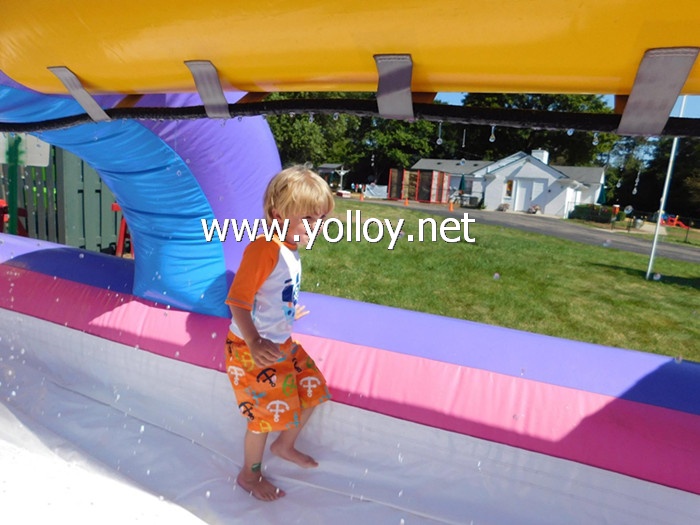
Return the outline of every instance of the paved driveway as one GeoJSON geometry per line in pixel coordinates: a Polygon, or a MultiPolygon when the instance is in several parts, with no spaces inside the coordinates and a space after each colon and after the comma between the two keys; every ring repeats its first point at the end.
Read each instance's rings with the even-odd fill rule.
{"type": "MultiPolygon", "coordinates": [[[[489,211],[473,209],[457,208],[450,213],[445,205],[432,205],[412,202],[408,205],[412,209],[419,209],[438,215],[462,218],[465,212],[478,223],[504,226],[594,245],[603,245],[618,249],[641,254],[650,255],[652,246],[651,240],[628,234],[621,229],[617,231],[594,228],[561,219],[546,216],[521,213],[489,211]]],[[[689,262],[700,263],[700,247],[695,246],[664,242],[663,236],[659,236],[655,256],[689,262]]],[[[397,206],[403,206],[403,202],[378,200],[370,202],[397,206]]]]}

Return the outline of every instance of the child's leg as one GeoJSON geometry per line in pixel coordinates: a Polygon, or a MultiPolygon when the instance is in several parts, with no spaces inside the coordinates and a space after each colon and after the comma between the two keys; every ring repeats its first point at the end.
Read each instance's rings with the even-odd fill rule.
{"type": "Polygon", "coordinates": [[[261,467],[264,450],[267,438],[267,433],[254,433],[247,429],[244,440],[244,464],[236,480],[240,486],[257,498],[264,501],[271,501],[279,498],[285,495],[285,493],[270,483],[267,479],[263,477],[261,467]]]}
{"type": "Polygon", "coordinates": [[[310,468],[317,467],[318,463],[310,456],[301,452],[295,448],[296,439],[309,419],[315,407],[316,406],[302,409],[300,416],[298,425],[287,430],[282,431],[270,447],[270,451],[276,455],[282,458],[295,463],[304,468],[310,468]]]}

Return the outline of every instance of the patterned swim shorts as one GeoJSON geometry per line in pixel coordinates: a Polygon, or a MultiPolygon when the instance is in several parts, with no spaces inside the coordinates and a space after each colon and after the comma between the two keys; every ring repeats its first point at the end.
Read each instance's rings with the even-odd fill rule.
{"type": "Polygon", "coordinates": [[[284,356],[274,364],[264,367],[259,367],[255,364],[249,349],[244,340],[229,332],[226,343],[226,355],[227,373],[233,387],[241,414],[248,419],[248,430],[259,433],[281,431],[297,426],[302,409],[312,407],[330,399],[325,379],[301,345],[291,339],[279,345],[284,356]]]}

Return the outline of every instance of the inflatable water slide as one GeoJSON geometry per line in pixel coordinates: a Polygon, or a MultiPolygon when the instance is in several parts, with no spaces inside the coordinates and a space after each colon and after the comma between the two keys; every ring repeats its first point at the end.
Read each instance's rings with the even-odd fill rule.
{"type": "Polygon", "coordinates": [[[229,3],[221,0],[100,3],[77,0],[61,6],[47,0],[5,1],[0,20],[0,132],[27,132],[77,155],[97,171],[123,211],[136,250],[132,260],[0,233],[0,513],[21,524],[49,518],[78,523],[197,523],[578,524],[692,524],[700,522],[700,364],[310,293],[300,298],[312,313],[298,322],[296,335],[325,372],[333,400],[321,406],[300,439],[321,464],[316,470],[301,470],[272,457],[265,464],[288,496],[264,505],[236,486],[245,422],[238,411],[223,364],[229,313],[223,301],[246,243],[204,239],[201,220],[260,218],[262,191],[281,165],[273,136],[263,116],[291,108],[264,102],[265,94],[277,91],[376,92],[373,102],[317,102],[306,111],[345,111],[382,118],[427,118],[614,131],[622,135],[698,134],[696,121],[668,118],[678,95],[700,93],[698,66],[700,3],[688,0],[665,4],[636,0],[457,2],[378,1],[229,3]],[[616,95],[619,112],[601,119],[584,115],[536,115],[428,107],[436,92],[592,93],[616,95]]]}

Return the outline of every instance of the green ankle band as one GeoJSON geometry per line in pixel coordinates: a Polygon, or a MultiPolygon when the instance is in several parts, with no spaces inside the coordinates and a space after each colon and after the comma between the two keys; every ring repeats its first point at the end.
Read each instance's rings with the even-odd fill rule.
{"type": "Polygon", "coordinates": [[[256,463],[252,465],[251,470],[254,472],[260,472],[261,470],[261,463],[256,463]]]}

